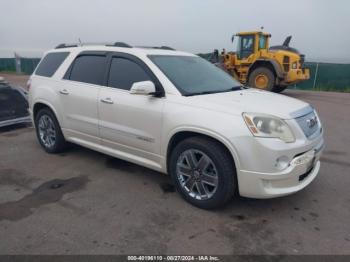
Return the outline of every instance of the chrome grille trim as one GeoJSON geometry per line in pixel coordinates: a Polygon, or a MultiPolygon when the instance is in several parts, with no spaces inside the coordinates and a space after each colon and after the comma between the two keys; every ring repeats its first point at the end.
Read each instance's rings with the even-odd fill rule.
{"type": "Polygon", "coordinates": [[[305,107],[298,110],[294,112],[290,113],[290,116],[293,118],[298,118],[306,115],[313,112],[313,108],[309,105],[305,107]]]}

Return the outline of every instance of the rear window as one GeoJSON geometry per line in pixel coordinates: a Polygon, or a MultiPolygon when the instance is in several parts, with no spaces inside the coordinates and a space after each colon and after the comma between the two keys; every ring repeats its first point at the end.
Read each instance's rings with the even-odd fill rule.
{"type": "Polygon", "coordinates": [[[81,82],[94,84],[98,85],[102,85],[105,72],[106,64],[107,64],[107,60],[106,56],[90,55],[84,55],[76,58],[73,64],[68,78],[71,80],[81,82]]]}
{"type": "Polygon", "coordinates": [[[41,76],[50,77],[55,73],[58,68],[63,62],[69,54],[69,52],[56,52],[54,53],[50,53],[45,56],[41,61],[38,66],[38,67],[35,72],[35,74],[41,76]]]}

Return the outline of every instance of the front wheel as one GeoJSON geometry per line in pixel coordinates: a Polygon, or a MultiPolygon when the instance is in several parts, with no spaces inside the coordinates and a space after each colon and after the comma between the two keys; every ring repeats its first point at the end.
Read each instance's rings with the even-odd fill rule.
{"type": "Polygon", "coordinates": [[[275,77],[272,71],[269,69],[265,67],[257,67],[249,76],[249,78],[248,83],[250,87],[252,87],[268,91],[273,91],[273,89],[275,82],[275,77]]]}
{"type": "Polygon", "coordinates": [[[236,184],[236,171],[231,157],[222,145],[215,141],[209,139],[198,137],[193,137],[184,140],[176,146],[171,154],[170,161],[170,173],[177,189],[184,199],[196,206],[205,209],[211,209],[220,207],[227,203],[234,195],[236,184]]]}

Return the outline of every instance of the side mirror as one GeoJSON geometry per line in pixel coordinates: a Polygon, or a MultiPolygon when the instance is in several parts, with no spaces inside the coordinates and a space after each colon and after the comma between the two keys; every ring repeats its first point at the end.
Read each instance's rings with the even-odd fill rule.
{"type": "Polygon", "coordinates": [[[133,84],[130,90],[130,94],[145,95],[151,95],[155,93],[156,91],[156,89],[154,83],[151,81],[140,81],[142,82],[137,82],[133,83],[133,84]]]}

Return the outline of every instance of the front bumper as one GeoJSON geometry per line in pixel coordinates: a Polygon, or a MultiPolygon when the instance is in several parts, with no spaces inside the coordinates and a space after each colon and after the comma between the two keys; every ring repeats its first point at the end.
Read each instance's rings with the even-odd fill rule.
{"type": "Polygon", "coordinates": [[[239,192],[241,196],[256,198],[270,198],[288,195],[303,189],[313,181],[317,175],[320,169],[320,161],[319,161],[324,145],[323,139],[320,139],[317,144],[312,146],[312,148],[303,153],[296,155],[285,169],[279,172],[264,173],[255,171],[239,170],[238,175],[239,192]]]}
{"type": "Polygon", "coordinates": [[[302,69],[292,69],[286,74],[285,79],[282,80],[282,84],[284,84],[289,85],[298,83],[304,81],[308,80],[310,78],[310,74],[309,69],[304,68],[302,69]]]}

